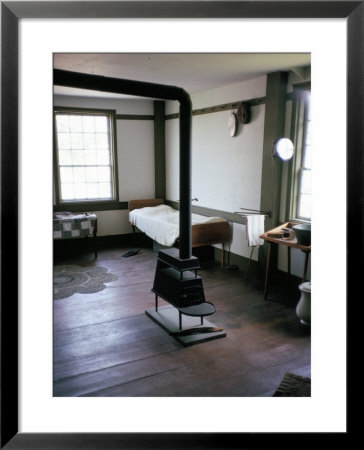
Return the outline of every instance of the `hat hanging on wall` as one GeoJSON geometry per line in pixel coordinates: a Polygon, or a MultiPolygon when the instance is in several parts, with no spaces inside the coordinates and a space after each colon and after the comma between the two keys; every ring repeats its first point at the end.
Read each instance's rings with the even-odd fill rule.
{"type": "Polygon", "coordinates": [[[248,102],[240,102],[240,103],[237,110],[237,116],[240,123],[245,124],[249,123],[251,117],[250,106],[248,102]]]}
{"type": "Polygon", "coordinates": [[[229,117],[228,127],[229,129],[230,136],[232,137],[236,136],[238,129],[238,121],[237,114],[234,112],[232,112],[229,117]]]}

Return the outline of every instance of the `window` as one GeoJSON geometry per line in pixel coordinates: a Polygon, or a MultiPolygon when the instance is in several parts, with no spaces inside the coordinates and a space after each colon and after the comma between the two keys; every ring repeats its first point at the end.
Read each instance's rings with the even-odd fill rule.
{"type": "Polygon", "coordinates": [[[117,200],[117,190],[115,172],[116,161],[114,131],[114,111],[85,111],[66,109],[56,109],[55,116],[56,184],[57,204],[71,203],[100,202],[108,202],[117,200]]]}
{"type": "Polygon", "coordinates": [[[293,179],[291,199],[291,217],[295,219],[306,220],[311,221],[312,188],[311,183],[312,156],[311,133],[311,95],[310,86],[296,88],[294,94],[295,101],[294,116],[294,129],[295,157],[293,163],[293,179]]]}

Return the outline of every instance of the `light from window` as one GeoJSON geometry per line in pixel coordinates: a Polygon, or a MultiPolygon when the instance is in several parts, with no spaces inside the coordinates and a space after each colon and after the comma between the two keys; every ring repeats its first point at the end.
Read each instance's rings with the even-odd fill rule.
{"type": "Polygon", "coordinates": [[[311,174],[312,164],[312,156],[311,133],[311,109],[310,107],[311,93],[308,89],[302,92],[302,97],[304,109],[303,113],[302,146],[301,157],[299,169],[299,176],[297,194],[297,218],[302,219],[311,220],[312,192],[311,174]]]}
{"type": "Polygon", "coordinates": [[[56,130],[56,144],[59,174],[59,195],[60,202],[114,200],[113,180],[112,127],[111,114],[56,112],[55,116],[56,130]]]}

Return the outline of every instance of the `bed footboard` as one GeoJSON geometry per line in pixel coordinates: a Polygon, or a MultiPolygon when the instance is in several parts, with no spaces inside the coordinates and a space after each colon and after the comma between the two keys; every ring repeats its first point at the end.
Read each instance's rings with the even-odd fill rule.
{"type": "Polygon", "coordinates": [[[210,245],[217,244],[222,244],[222,253],[221,266],[223,267],[225,263],[224,260],[224,254],[225,252],[224,243],[230,241],[230,227],[228,221],[218,222],[202,224],[198,224],[192,225],[192,248],[197,247],[210,245]]]}
{"type": "Polygon", "coordinates": [[[192,225],[192,247],[196,247],[216,244],[226,242],[230,240],[230,230],[229,223],[224,221],[225,222],[218,222],[202,224],[198,224],[192,225]]]}

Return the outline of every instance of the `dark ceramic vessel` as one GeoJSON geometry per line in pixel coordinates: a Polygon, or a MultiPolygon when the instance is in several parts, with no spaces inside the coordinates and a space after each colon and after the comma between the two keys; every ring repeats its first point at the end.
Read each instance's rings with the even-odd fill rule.
{"type": "Polygon", "coordinates": [[[311,224],[306,223],[303,223],[296,225],[292,228],[295,233],[297,240],[298,245],[309,246],[311,245],[311,224]]]}

